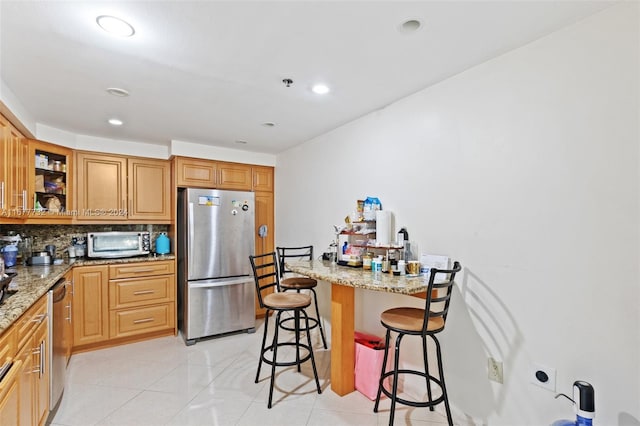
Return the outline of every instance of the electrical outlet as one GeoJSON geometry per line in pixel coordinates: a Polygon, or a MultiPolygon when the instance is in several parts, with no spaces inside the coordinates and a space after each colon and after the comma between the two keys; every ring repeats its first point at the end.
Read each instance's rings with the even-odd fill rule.
{"type": "Polygon", "coordinates": [[[530,377],[531,383],[553,392],[557,391],[556,390],[556,371],[554,368],[548,367],[544,365],[536,363],[532,363],[531,368],[530,377]]]}
{"type": "Polygon", "coordinates": [[[491,357],[488,357],[488,379],[502,384],[504,379],[503,374],[503,362],[498,361],[491,357]]]}

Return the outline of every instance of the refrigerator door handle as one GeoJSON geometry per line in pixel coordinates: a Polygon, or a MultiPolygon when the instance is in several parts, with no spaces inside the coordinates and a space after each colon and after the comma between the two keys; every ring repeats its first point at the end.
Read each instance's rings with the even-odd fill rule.
{"type": "Polygon", "coordinates": [[[236,278],[231,279],[198,281],[196,282],[189,282],[188,287],[192,289],[195,288],[209,288],[227,286],[231,285],[244,284],[253,280],[253,277],[249,276],[244,277],[236,278]]]}

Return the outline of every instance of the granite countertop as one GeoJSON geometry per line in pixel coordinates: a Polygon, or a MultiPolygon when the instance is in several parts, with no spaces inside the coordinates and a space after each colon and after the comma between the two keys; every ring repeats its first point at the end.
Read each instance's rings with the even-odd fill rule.
{"type": "Polygon", "coordinates": [[[6,329],[43,295],[61,278],[75,266],[88,266],[169,260],[175,259],[175,255],[153,255],[114,259],[77,259],[70,263],[67,259],[62,265],[18,266],[8,270],[17,272],[17,276],[12,280],[12,284],[17,284],[18,288],[16,293],[5,295],[4,299],[0,305],[0,335],[6,329]]]}
{"type": "Polygon", "coordinates": [[[389,273],[385,273],[379,272],[374,274],[371,270],[365,270],[361,267],[356,268],[337,265],[330,262],[314,260],[315,261],[307,261],[285,262],[288,268],[295,273],[335,284],[370,290],[410,295],[427,291],[428,279],[422,276],[415,277],[401,276],[394,276],[389,273]]]}

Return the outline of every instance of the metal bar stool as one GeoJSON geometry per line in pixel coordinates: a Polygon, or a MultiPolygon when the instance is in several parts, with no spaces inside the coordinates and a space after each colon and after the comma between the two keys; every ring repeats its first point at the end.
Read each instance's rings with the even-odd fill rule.
{"type": "MultiPolygon", "coordinates": [[[[323,343],[324,349],[328,349],[324,332],[322,327],[317,300],[317,296],[314,288],[317,286],[317,280],[307,277],[303,277],[293,276],[285,278],[285,274],[293,272],[286,268],[285,262],[288,260],[313,260],[313,245],[308,246],[296,247],[277,247],[280,270],[280,286],[283,291],[294,290],[298,293],[302,290],[309,290],[313,293],[313,297],[316,313],[316,318],[310,317],[309,320],[311,324],[310,328],[319,328],[321,337],[323,343]]],[[[291,331],[291,327],[286,325],[286,322],[293,320],[293,318],[287,318],[282,320],[281,327],[291,331]]]]}
{"type": "Polygon", "coordinates": [[[297,365],[297,371],[301,372],[301,364],[307,360],[311,360],[315,380],[318,393],[321,393],[309,330],[310,326],[310,319],[305,310],[311,303],[311,297],[305,294],[280,292],[280,286],[278,268],[275,252],[249,257],[253,272],[256,290],[261,308],[266,309],[264,330],[258,367],[255,382],[258,384],[262,362],[272,366],[271,373],[268,406],[271,409],[276,366],[288,366],[297,365]],[[278,342],[278,337],[281,321],[281,315],[284,311],[293,313],[295,342],[278,342]],[[278,361],[277,356],[278,349],[287,346],[295,346],[296,359],[292,361],[278,361]],[[266,343],[269,317],[272,311],[276,313],[273,341],[267,347],[266,343]],[[306,344],[300,342],[300,331],[305,331],[307,338],[306,344]],[[308,352],[300,357],[300,348],[308,352]],[[273,293],[265,294],[269,289],[275,289],[273,293]],[[267,357],[267,353],[272,351],[273,357],[267,357]],[[304,327],[300,327],[302,318],[304,327]]]}
{"type": "Polygon", "coordinates": [[[460,264],[456,260],[452,269],[448,270],[432,268],[431,270],[424,309],[408,307],[394,308],[384,311],[381,315],[381,323],[386,329],[386,345],[378,392],[373,412],[378,412],[380,397],[382,392],[391,399],[390,416],[389,425],[393,425],[395,408],[396,403],[417,407],[429,407],[430,411],[434,411],[434,406],[444,402],[447,418],[449,425],[453,424],[445,383],[440,345],[436,335],[444,329],[449,307],[455,275],[461,270],[460,264]],[[424,371],[405,369],[399,369],[399,360],[401,339],[406,335],[421,336],[423,349],[424,371]],[[420,376],[426,379],[428,401],[410,401],[397,396],[398,378],[400,374],[408,374],[420,376]],[[435,344],[438,369],[438,378],[429,374],[427,344],[427,337],[431,338],[435,344]],[[385,371],[388,355],[391,331],[398,333],[395,344],[395,354],[393,370],[385,371]],[[432,392],[432,382],[441,388],[441,396],[434,398],[432,392]],[[384,387],[384,379],[393,376],[392,391],[384,387]]]}

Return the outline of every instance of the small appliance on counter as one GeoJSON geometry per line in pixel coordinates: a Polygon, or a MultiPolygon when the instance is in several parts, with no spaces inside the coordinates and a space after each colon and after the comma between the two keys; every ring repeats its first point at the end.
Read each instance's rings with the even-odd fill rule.
{"type": "Polygon", "coordinates": [[[51,265],[53,261],[50,252],[46,251],[36,251],[32,253],[32,256],[27,259],[27,265],[34,266],[51,265]]]}
{"type": "MultiPolygon", "coordinates": [[[[87,251],[86,255],[91,258],[118,258],[145,255],[150,254],[150,233],[146,231],[114,231],[112,232],[96,232],[87,234],[87,251]]],[[[75,255],[80,257],[77,246],[75,255]]]]}

